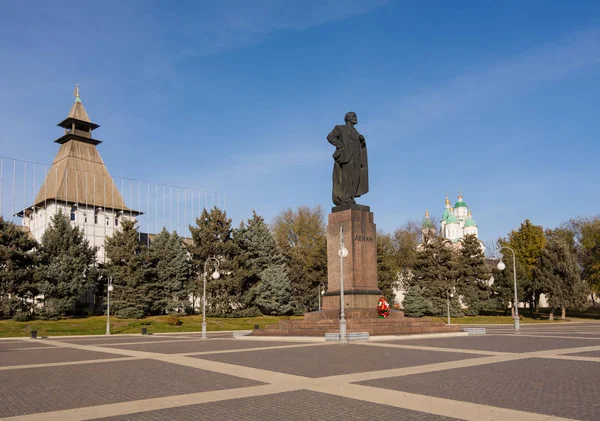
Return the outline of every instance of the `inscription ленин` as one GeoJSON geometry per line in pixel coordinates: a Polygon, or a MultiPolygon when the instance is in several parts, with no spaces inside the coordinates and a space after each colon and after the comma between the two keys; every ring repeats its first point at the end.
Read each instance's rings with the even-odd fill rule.
{"type": "Polygon", "coordinates": [[[373,242],[373,237],[360,235],[356,235],[355,237],[355,241],[360,241],[373,242]]]}

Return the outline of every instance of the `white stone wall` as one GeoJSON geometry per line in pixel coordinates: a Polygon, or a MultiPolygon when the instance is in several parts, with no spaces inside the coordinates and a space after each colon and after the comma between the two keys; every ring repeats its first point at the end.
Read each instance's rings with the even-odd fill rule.
{"type": "Polygon", "coordinates": [[[70,219],[72,227],[79,227],[90,244],[98,247],[97,260],[100,263],[105,262],[104,243],[105,238],[113,235],[115,231],[119,229],[120,225],[123,220],[135,220],[136,216],[110,209],[104,209],[97,207],[81,205],[74,208],[70,205],[62,203],[48,203],[45,209],[37,209],[36,212],[27,217],[23,218],[23,225],[28,227],[36,240],[40,241],[47,227],[50,223],[52,216],[61,211],[65,215],[70,219]],[[71,211],[74,210],[75,221],[71,220],[71,211]]]}

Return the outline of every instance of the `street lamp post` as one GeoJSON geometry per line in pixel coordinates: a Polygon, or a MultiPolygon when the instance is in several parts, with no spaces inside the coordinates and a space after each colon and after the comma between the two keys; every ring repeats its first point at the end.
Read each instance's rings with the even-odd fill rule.
{"type": "Polygon", "coordinates": [[[113,290],[114,288],[112,285],[112,277],[108,277],[107,298],[107,312],[106,331],[106,335],[110,335],[111,334],[110,327],[110,294],[113,290]]]}
{"type": "Polygon", "coordinates": [[[206,291],[207,269],[207,265],[209,261],[213,261],[214,267],[214,271],[212,274],[212,278],[216,280],[220,278],[220,273],[218,272],[219,262],[217,258],[213,256],[206,259],[204,266],[203,279],[203,296],[202,319],[202,339],[207,339],[207,335],[206,312],[206,291]]]}
{"type": "Polygon", "coordinates": [[[347,323],[345,318],[344,291],[344,283],[343,268],[344,258],[348,256],[348,250],[344,246],[343,227],[340,227],[340,248],[338,252],[340,259],[340,335],[339,339],[340,343],[347,343],[347,339],[346,330],[347,323]]]}
{"type": "Polygon", "coordinates": [[[447,324],[449,325],[451,324],[450,313],[450,298],[453,298],[454,294],[452,293],[450,293],[447,289],[447,324]]]}
{"type": "Polygon", "coordinates": [[[318,309],[320,312],[322,308],[321,305],[321,297],[324,293],[324,285],[321,281],[319,284],[318,291],[318,309]]]}
{"type": "MultiPolygon", "coordinates": [[[[518,311],[518,300],[517,289],[516,266],[516,260],[515,253],[513,249],[507,246],[503,246],[499,249],[507,249],[511,251],[513,258],[513,267],[514,289],[514,334],[520,334],[520,321],[518,311]]],[[[504,270],[506,266],[504,262],[501,259],[497,266],[500,271],[504,270]]]]}

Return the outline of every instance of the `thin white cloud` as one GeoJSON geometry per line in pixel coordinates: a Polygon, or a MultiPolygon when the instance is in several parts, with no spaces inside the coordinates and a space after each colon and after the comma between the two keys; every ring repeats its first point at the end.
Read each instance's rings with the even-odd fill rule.
{"type": "Polygon", "coordinates": [[[263,153],[251,154],[235,157],[233,162],[230,162],[226,172],[229,177],[237,177],[247,180],[262,176],[276,176],[282,172],[286,172],[292,168],[312,166],[316,164],[320,164],[325,160],[330,158],[328,151],[323,148],[311,151],[301,150],[282,150],[263,153]]]}
{"type": "Polygon", "coordinates": [[[281,31],[299,31],[363,14],[388,2],[388,0],[305,0],[298,2],[288,2],[277,0],[265,0],[248,2],[244,0],[221,1],[202,16],[190,13],[182,20],[178,13],[175,27],[175,37],[181,45],[176,50],[179,54],[172,60],[179,60],[195,56],[208,55],[245,47],[259,43],[272,34],[281,31]]]}
{"type": "Polygon", "coordinates": [[[391,114],[387,113],[378,119],[372,118],[369,124],[370,130],[399,131],[405,135],[423,130],[442,119],[457,115],[475,106],[511,92],[516,92],[546,83],[556,81],[582,69],[600,64],[600,27],[589,30],[573,33],[556,43],[531,50],[520,55],[503,60],[483,69],[472,69],[456,79],[448,81],[445,86],[429,87],[408,97],[398,99],[391,114]]]}

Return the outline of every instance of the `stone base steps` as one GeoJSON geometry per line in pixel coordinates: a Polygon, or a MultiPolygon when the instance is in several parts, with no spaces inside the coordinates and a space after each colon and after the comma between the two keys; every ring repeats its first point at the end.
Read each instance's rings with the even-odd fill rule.
{"type": "MultiPolygon", "coordinates": [[[[347,309],[347,333],[366,333],[371,336],[394,335],[411,335],[418,334],[459,332],[461,328],[457,325],[447,325],[441,322],[412,318],[405,318],[402,311],[393,311],[388,318],[379,318],[376,309],[347,309]]],[[[252,336],[322,336],[339,333],[339,309],[307,313],[302,320],[284,320],[275,325],[269,325],[262,329],[256,329],[252,331],[252,336]]]]}
{"type": "MultiPolygon", "coordinates": [[[[363,321],[347,321],[347,329],[361,329],[398,328],[412,328],[435,327],[443,327],[448,326],[442,322],[415,321],[408,319],[405,321],[388,320],[382,319],[383,320],[363,321]]],[[[282,321],[276,325],[266,325],[265,330],[290,329],[339,329],[339,320],[329,320],[316,323],[300,320],[295,321],[282,321]]]]}
{"type": "Polygon", "coordinates": [[[462,331],[467,332],[470,336],[473,335],[485,335],[486,333],[486,328],[462,328],[462,331]]]}
{"type": "MultiPolygon", "coordinates": [[[[378,313],[376,309],[367,309],[349,309],[345,310],[345,320],[360,319],[362,320],[367,319],[378,319],[378,313]]],[[[339,319],[340,313],[340,309],[328,309],[304,314],[304,320],[330,320],[339,319]]],[[[387,319],[404,318],[404,311],[391,310],[387,319]]]]}
{"type": "MultiPolygon", "coordinates": [[[[366,332],[370,336],[393,335],[408,335],[434,333],[439,333],[460,332],[459,327],[424,327],[412,328],[408,327],[404,328],[389,328],[383,327],[379,329],[366,329],[362,328],[354,329],[347,328],[347,333],[359,333],[366,332]]],[[[324,329],[287,329],[283,328],[279,329],[260,329],[252,331],[252,336],[324,336],[328,333],[339,333],[339,325],[338,328],[324,329]]]]}

